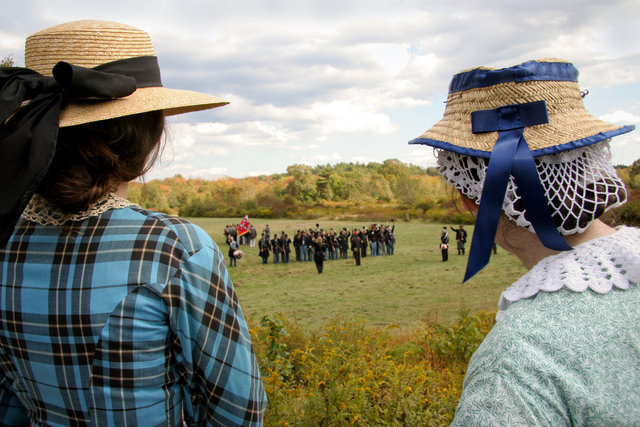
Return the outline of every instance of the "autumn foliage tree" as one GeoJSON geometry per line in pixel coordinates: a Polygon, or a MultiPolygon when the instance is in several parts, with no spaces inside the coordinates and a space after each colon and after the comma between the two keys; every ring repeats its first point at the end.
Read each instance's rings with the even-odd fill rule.
{"type": "MultiPolygon", "coordinates": [[[[286,173],[244,178],[225,178],[213,180],[187,179],[181,176],[132,185],[130,191],[130,200],[149,208],[188,217],[241,217],[248,214],[250,218],[312,218],[357,219],[406,218],[440,222],[471,224],[473,219],[459,201],[458,193],[443,183],[435,168],[426,168],[404,163],[396,159],[390,159],[383,162],[329,164],[312,167],[307,165],[299,164],[289,166],[286,173]]],[[[640,159],[628,167],[619,167],[618,172],[628,186],[629,192],[629,202],[624,206],[606,214],[604,219],[611,223],[640,225],[640,159]]]]}
{"type": "Polygon", "coordinates": [[[640,226],[640,158],[627,167],[617,167],[617,171],[627,186],[628,194],[628,199],[626,204],[621,207],[607,213],[605,217],[608,221],[614,225],[619,225],[623,224],[636,226],[640,226]]]}
{"type": "Polygon", "coordinates": [[[14,60],[12,55],[8,55],[0,59],[0,67],[10,67],[14,66],[14,60]]]}
{"type": "MultiPolygon", "coordinates": [[[[403,163],[393,158],[380,163],[343,163],[313,167],[302,164],[290,165],[285,174],[242,178],[223,178],[214,180],[186,179],[180,175],[162,180],[155,180],[145,184],[132,184],[129,197],[135,202],[152,209],[191,217],[241,217],[246,214],[253,218],[282,217],[314,217],[405,218],[407,213],[411,217],[428,218],[433,213],[439,220],[448,215],[441,210],[424,210],[425,206],[439,207],[439,203],[448,199],[445,185],[433,170],[403,163]]],[[[465,222],[471,222],[470,216],[465,222]]]]}

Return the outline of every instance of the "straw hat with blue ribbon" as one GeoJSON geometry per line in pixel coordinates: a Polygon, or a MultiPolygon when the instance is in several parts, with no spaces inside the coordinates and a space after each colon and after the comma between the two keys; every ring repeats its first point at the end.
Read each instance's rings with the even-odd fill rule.
{"type": "Polygon", "coordinates": [[[514,182],[531,224],[544,246],[557,251],[571,250],[554,223],[549,206],[549,194],[545,192],[534,160],[588,147],[632,130],[635,126],[617,126],[602,121],[588,113],[585,109],[577,79],[578,71],[571,63],[558,59],[544,59],[526,62],[509,68],[497,69],[482,67],[463,71],[455,75],[451,82],[443,118],[410,144],[424,144],[459,155],[488,160],[467,268],[464,280],[468,280],[488,263],[504,201],[508,183],[514,182]]]}
{"type": "Polygon", "coordinates": [[[164,88],[162,84],[159,66],[150,37],[146,32],[124,24],[102,21],[76,21],[45,29],[28,37],[25,46],[25,67],[0,67],[0,184],[0,244],[6,241],[22,211],[46,173],[55,151],[59,128],[78,125],[154,111],[163,111],[166,116],[219,107],[229,103],[218,97],[193,91],[164,88]]]}

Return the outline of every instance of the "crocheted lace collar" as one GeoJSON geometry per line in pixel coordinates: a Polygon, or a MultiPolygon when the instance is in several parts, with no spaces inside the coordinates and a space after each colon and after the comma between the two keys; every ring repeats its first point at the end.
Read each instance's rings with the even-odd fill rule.
{"type": "Polygon", "coordinates": [[[571,251],[563,252],[543,259],[528,272],[502,293],[498,305],[499,311],[496,317],[498,321],[507,308],[514,302],[535,296],[539,291],[552,292],[565,288],[575,292],[583,292],[589,289],[595,292],[603,294],[610,292],[614,287],[620,289],[628,289],[630,283],[640,283],[640,230],[635,228],[619,227],[615,233],[580,244],[571,251]]]}
{"type": "Polygon", "coordinates": [[[107,211],[113,209],[122,208],[135,205],[135,204],[112,193],[105,196],[104,198],[93,204],[87,210],[71,214],[62,212],[60,209],[50,203],[40,195],[35,194],[26,207],[22,214],[23,219],[34,222],[46,226],[59,226],[71,221],[81,221],[88,218],[98,216],[107,211]]]}

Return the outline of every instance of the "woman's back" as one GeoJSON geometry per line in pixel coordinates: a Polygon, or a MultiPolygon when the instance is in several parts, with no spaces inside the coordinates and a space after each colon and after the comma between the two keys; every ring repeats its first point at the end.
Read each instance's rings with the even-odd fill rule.
{"type": "Polygon", "coordinates": [[[0,382],[11,388],[25,405],[33,424],[68,425],[93,422],[99,425],[180,425],[183,409],[185,417],[228,425],[255,421],[263,408],[264,395],[245,322],[218,248],[204,231],[184,220],[129,206],[96,213],[88,218],[58,227],[44,226],[31,221],[21,221],[5,250],[0,252],[0,308],[2,312],[0,382]],[[183,399],[195,406],[183,408],[183,399]],[[249,381],[253,387],[237,387],[249,381]]]}

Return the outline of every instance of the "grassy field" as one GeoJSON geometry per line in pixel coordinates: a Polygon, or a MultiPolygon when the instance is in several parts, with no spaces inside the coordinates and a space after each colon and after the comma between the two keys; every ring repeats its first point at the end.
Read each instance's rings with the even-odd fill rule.
{"type": "MultiPolygon", "coordinates": [[[[357,268],[353,259],[326,261],[323,274],[317,274],[314,262],[296,263],[294,256],[289,264],[273,264],[271,256],[268,265],[262,265],[257,249],[244,245],[245,258],[230,270],[241,304],[250,322],[259,322],[263,315],[279,313],[305,327],[313,329],[327,324],[337,316],[363,317],[372,325],[385,327],[391,325],[410,328],[424,322],[453,322],[458,319],[461,310],[467,309],[472,313],[482,310],[495,311],[500,292],[526,271],[514,256],[498,249],[498,255],[493,255],[489,266],[465,284],[462,283],[469,247],[465,256],[458,256],[455,247],[454,233],[450,231],[452,246],[449,251],[449,261],[443,264],[438,246],[441,224],[398,222],[395,229],[396,243],[395,255],[375,258],[368,256],[362,260],[362,265],[357,268]]],[[[286,232],[292,238],[297,229],[314,227],[317,221],[324,230],[360,227],[370,224],[338,221],[294,220],[251,220],[259,234],[268,222],[272,233],[286,232]]],[[[227,247],[222,230],[226,224],[239,222],[238,218],[189,218],[206,230],[218,244],[226,257],[227,247]]],[[[467,228],[471,237],[473,230],[471,226],[467,228]]]]}

